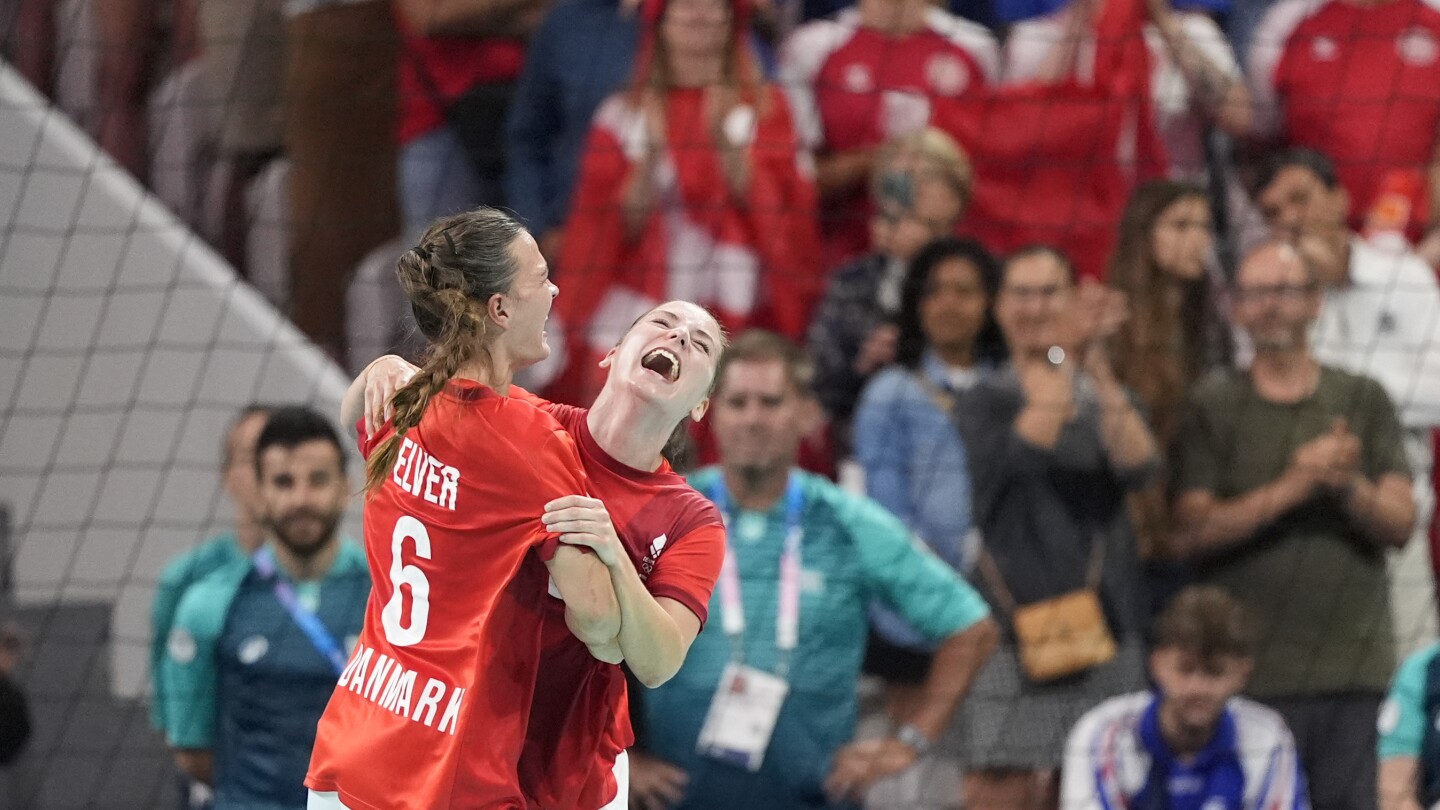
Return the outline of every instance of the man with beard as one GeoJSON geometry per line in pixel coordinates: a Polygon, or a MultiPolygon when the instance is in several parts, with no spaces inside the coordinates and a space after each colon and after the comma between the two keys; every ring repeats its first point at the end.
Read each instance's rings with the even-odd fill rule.
{"type": "Polygon", "coordinates": [[[1080,718],[1066,744],[1061,801],[1061,810],[1101,810],[1119,807],[1188,809],[1254,807],[1269,810],[1308,810],[1309,803],[1293,739],[1282,718],[1275,711],[1239,696],[1253,669],[1253,628],[1242,607],[1221,589],[1201,586],[1188,588],[1177,595],[1156,622],[1148,669],[1155,688],[1108,699],[1080,718]]]}
{"type": "Polygon", "coordinates": [[[318,722],[346,662],[347,650],[361,629],[370,583],[363,550],[336,532],[348,494],[344,452],[336,431],[324,417],[303,406],[274,410],[256,443],[255,459],[263,521],[273,539],[251,556],[215,571],[188,590],[179,606],[162,667],[169,741],[180,767],[193,778],[215,787],[215,808],[304,808],[308,799],[304,781],[318,722]]]}
{"type": "Polygon", "coordinates": [[[1221,372],[1201,383],[1193,393],[1181,438],[1179,469],[1173,482],[1179,550],[1193,559],[1200,581],[1222,587],[1246,605],[1256,620],[1258,648],[1247,694],[1278,710],[1293,731],[1316,808],[1374,808],[1376,799],[1376,717],[1395,663],[1385,552],[1405,545],[1416,513],[1400,423],[1390,398],[1377,381],[1319,363],[1306,337],[1320,310],[1321,292],[1317,279],[1292,246],[1274,242],[1252,251],[1241,265],[1233,292],[1235,318],[1254,343],[1255,357],[1249,370],[1221,372]]]}

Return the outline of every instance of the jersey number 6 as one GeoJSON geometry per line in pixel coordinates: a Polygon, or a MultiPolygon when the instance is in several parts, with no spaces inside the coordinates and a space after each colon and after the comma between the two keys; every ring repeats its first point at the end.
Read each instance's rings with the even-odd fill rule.
{"type": "Polygon", "coordinates": [[[416,566],[402,564],[402,552],[407,539],[414,541],[416,557],[427,560],[431,559],[431,545],[426,527],[416,518],[406,515],[397,521],[392,538],[392,560],[390,578],[393,588],[392,596],[382,611],[382,623],[386,638],[393,646],[402,647],[414,645],[423,639],[427,629],[429,606],[429,583],[423,571],[416,566]],[[411,592],[411,609],[408,623],[402,623],[402,588],[407,584],[411,592]]]}

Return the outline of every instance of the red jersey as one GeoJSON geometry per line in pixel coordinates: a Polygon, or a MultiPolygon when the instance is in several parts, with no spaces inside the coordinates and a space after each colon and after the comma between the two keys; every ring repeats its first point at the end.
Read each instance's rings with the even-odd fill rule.
{"type": "MultiPolygon", "coordinates": [[[[798,28],[785,44],[783,58],[785,84],[797,98],[797,117],[816,152],[824,154],[877,146],[892,135],[919,130],[928,124],[932,101],[942,98],[957,98],[985,90],[998,77],[999,53],[995,38],[986,28],[938,9],[929,9],[924,30],[898,37],[861,26],[858,10],[848,9],[830,19],[812,21],[798,28]]],[[[832,263],[866,251],[869,241],[867,194],[861,193],[834,202],[825,213],[825,236],[832,263]]]]}
{"type": "Polygon", "coordinates": [[[644,164],[645,147],[635,136],[644,132],[645,115],[627,92],[610,97],[596,113],[582,157],[560,265],[566,269],[566,296],[557,299],[550,321],[552,340],[560,333],[569,348],[569,363],[547,392],[568,402],[591,403],[604,383],[596,364],[618,341],[633,320],[664,301],[678,298],[708,307],[732,334],[752,325],[772,328],[793,338],[803,335],[823,287],[815,213],[817,204],[808,152],[801,147],[786,96],[768,84],[726,116],[726,121],[747,125],[749,179],[746,194],[736,197],[725,177],[716,137],[708,124],[707,93],[703,88],[671,88],[665,94],[666,141],[663,163],[674,171],[656,172],[651,187],[657,201],[638,236],[629,237],[622,221],[624,190],[644,164]]]}
{"type": "MultiPolygon", "coordinates": [[[[598,661],[565,625],[563,602],[550,597],[545,619],[544,648],[520,774],[525,793],[540,807],[570,810],[596,810],[614,799],[617,787],[611,772],[617,755],[634,743],[622,668],[598,661]]],[[[651,595],[681,602],[704,623],[711,594],[724,559],[725,539],[722,517],[714,505],[665,464],[652,473],[624,466],[598,446],[589,430],[584,409],[532,399],[536,405],[549,411],[577,441],[593,495],[604,502],[621,540],[651,595]]]]}
{"type": "MultiPolygon", "coordinates": [[[[306,785],[317,792],[337,791],[346,806],[361,809],[525,808],[517,776],[540,657],[548,574],[541,555],[552,555],[558,542],[542,528],[544,504],[558,497],[589,492],[574,442],[548,414],[475,383],[454,380],[432,400],[418,426],[405,434],[392,472],[364,503],[364,535],[373,585],[360,640],[321,719],[306,785]]],[[[389,425],[359,444],[365,457],[392,431],[389,425]]]]}
{"type": "Polygon", "coordinates": [[[397,10],[396,25],[402,36],[397,68],[397,142],[402,145],[441,126],[445,120],[445,107],[478,84],[516,81],[524,62],[524,44],[522,40],[496,37],[425,35],[418,34],[397,10]]]}
{"type": "MultiPolygon", "coordinates": [[[[1272,112],[1271,126],[1279,125],[1289,143],[1319,150],[1334,160],[1341,181],[1351,196],[1351,224],[1358,230],[1388,174],[1423,175],[1434,153],[1440,122],[1440,7],[1420,0],[1397,0],[1369,7],[1342,1],[1287,0],[1270,9],[1256,33],[1250,72],[1257,84],[1257,98],[1272,112]]],[[[1427,219],[1427,190],[1411,205],[1408,235],[1417,239],[1427,219]]]]}

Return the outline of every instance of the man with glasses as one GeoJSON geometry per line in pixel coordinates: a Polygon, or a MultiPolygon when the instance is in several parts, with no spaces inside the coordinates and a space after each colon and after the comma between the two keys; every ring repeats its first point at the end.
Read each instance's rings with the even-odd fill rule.
{"type": "MultiPolygon", "coordinates": [[[[1293,245],[1317,278],[1323,293],[1321,310],[1311,335],[1315,357],[1322,363],[1372,377],[1382,385],[1395,404],[1405,429],[1406,449],[1416,478],[1417,525],[1428,526],[1434,492],[1430,480],[1433,467],[1432,430],[1440,424],[1440,282],[1427,262],[1408,247],[1382,248],[1360,237],[1346,225],[1352,196],[1341,183],[1334,164],[1326,155],[1307,149],[1291,149],[1275,155],[1258,178],[1256,199],[1273,238],[1293,245]]],[[[1393,589],[1397,627],[1415,635],[1434,606],[1428,574],[1419,562],[1425,544],[1418,541],[1398,567],[1393,589]]]]}
{"type": "Polygon", "coordinates": [[[1310,149],[1291,149],[1272,157],[1256,183],[1256,201],[1272,238],[1293,245],[1322,289],[1323,303],[1311,337],[1314,353],[1321,362],[1375,377],[1395,402],[1404,426],[1419,433],[1440,423],[1440,284],[1430,266],[1419,255],[1405,248],[1377,247],[1349,229],[1345,221],[1351,206],[1350,194],[1340,183],[1332,160],[1310,149]]]}
{"type": "Polygon", "coordinates": [[[1321,289],[1311,269],[1290,244],[1268,243],[1251,252],[1241,265],[1233,292],[1235,320],[1253,341],[1255,357],[1249,370],[1222,372],[1203,381],[1192,394],[1184,424],[1175,481],[1178,549],[1193,560],[1200,581],[1224,588],[1246,605],[1257,621],[1257,655],[1248,694],[1278,710],[1293,731],[1317,808],[1375,808],[1376,718],[1395,660],[1385,554],[1407,542],[1416,514],[1398,414],[1382,386],[1374,380],[1319,363],[1307,337],[1321,306],[1321,289]]]}

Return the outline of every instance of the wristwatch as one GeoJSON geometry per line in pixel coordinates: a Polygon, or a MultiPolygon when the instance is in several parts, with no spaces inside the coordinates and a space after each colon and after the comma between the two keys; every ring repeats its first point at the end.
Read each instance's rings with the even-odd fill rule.
{"type": "Polygon", "coordinates": [[[926,735],[912,724],[906,723],[897,729],[894,736],[897,741],[910,747],[915,751],[917,757],[924,757],[932,747],[932,742],[926,735]]]}

